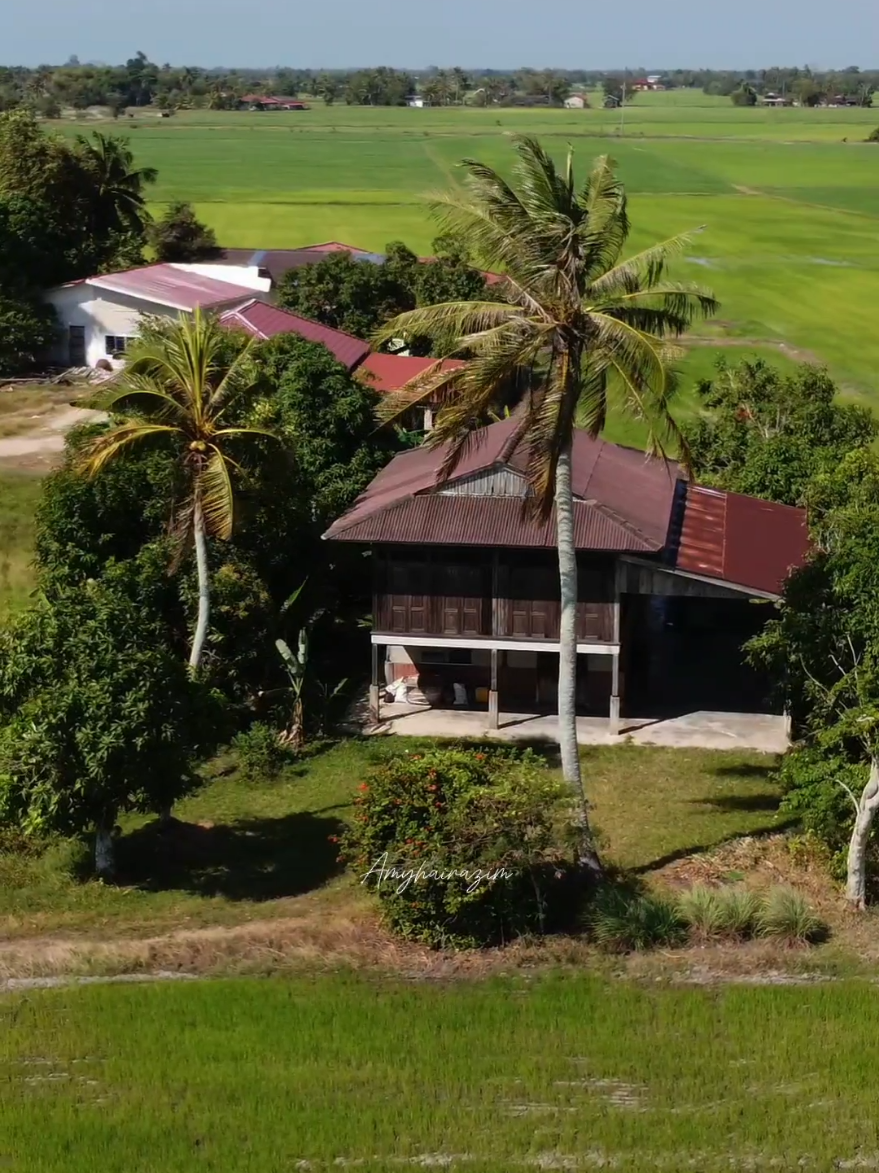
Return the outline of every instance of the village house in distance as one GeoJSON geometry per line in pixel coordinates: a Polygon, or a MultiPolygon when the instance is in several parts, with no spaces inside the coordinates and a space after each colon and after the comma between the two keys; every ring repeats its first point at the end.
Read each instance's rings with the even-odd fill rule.
{"type": "MultiPolygon", "coordinates": [[[[740,646],[770,618],[771,608],[759,604],[777,600],[790,569],[801,564],[809,547],[804,510],[689,484],[677,466],[577,432],[574,444],[575,533],[579,565],[577,708],[582,715],[605,718],[611,736],[624,731],[627,718],[654,718],[697,711],[771,713],[763,681],[744,663],[740,646]]],[[[326,539],[370,546],[373,566],[372,709],[378,719],[383,694],[398,700],[416,690],[422,703],[441,708],[483,708],[490,728],[498,729],[501,713],[535,714],[556,712],[560,606],[554,518],[543,523],[525,514],[525,454],[517,444],[516,419],[486,426],[449,480],[440,480],[444,448],[424,448],[398,455],[326,534],[326,539]]]]}

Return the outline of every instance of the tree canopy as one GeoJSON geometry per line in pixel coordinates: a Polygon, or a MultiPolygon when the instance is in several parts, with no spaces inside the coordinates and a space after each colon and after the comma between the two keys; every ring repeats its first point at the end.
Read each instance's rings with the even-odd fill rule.
{"type": "Polygon", "coordinates": [[[720,359],[714,379],[700,383],[698,392],[702,410],[684,430],[694,469],[702,483],[787,504],[800,504],[813,477],[836,466],[850,451],[870,445],[879,431],[876,419],[866,407],[839,402],[837,387],[825,369],[803,363],[788,375],[764,360],[745,360],[732,367],[720,359]]]}

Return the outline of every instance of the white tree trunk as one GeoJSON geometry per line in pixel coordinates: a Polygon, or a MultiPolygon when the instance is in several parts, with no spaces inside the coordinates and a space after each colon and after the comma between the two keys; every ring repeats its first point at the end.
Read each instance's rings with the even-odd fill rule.
{"type": "Polygon", "coordinates": [[[200,501],[197,497],[194,509],[194,538],[198,579],[198,610],[197,623],[188,664],[194,672],[200,665],[208,628],[210,609],[210,590],[206,540],[203,511],[200,501]]]}
{"type": "Polygon", "coordinates": [[[869,779],[857,803],[857,813],[848,851],[846,897],[855,908],[863,910],[866,905],[866,863],[867,849],[874,818],[879,808],[879,759],[872,758],[869,779]]]}
{"type": "Polygon", "coordinates": [[[602,870],[594,845],[589,825],[587,800],[583,783],[577,738],[576,714],[578,574],[574,533],[572,478],[572,451],[570,442],[559,456],[556,471],[555,495],[560,592],[560,610],[558,708],[559,742],[563,776],[574,790],[579,803],[581,837],[580,864],[599,874],[602,870]]]}
{"type": "Polygon", "coordinates": [[[112,827],[101,825],[96,828],[95,845],[95,871],[99,878],[106,879],[112,878],[115,872],[115,856],[112,827]]]}

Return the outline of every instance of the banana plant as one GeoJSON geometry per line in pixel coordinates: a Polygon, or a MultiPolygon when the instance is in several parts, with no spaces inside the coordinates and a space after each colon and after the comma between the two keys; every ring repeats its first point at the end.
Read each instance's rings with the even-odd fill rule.
{"type": "MultiPolygon", "coordinates": [[[[283,742],[296,749],[301,749],[305,743],[304,700],[305,689],[308,677],[311,629],[325,612],[326,608],[319,608],[313,612],[298,631],[295,650],[283,639],[276,639],[275,645],[281,658],[289,683],[287,690],[292,701],[290,718],[287,727],[281,736],[283,742]]],[[[292,593],[282,605],[280,613],[283,618],[298,601],[307,583],[307,578],[292,593]]]]}

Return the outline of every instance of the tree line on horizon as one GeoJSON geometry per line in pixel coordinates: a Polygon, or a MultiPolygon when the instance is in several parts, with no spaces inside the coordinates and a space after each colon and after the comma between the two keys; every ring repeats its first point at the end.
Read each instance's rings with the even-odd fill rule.
{"type": "Polygon", "coordinates": [[[424,71],[401,70],[384,66],[346,70],[214,68],[157,64],[140,51],[120,65],[82,62],[74,55],[61,65],[0,66],[0,111],[26,106],[45,117],[58,117],[64,109],[82,110],[103,105],[117,115],[129,108],[185,109],[189,107],[236,108],[243,97],[253,95],[308,96],[355,105],[399,106],[418,93],[436,105],[455,105],[468,101],[485,104],[514,104],[524,100],[559,106],[572,89],[604,87],[606,92],[616,94],[649,74],[668,88],[700,89],[708,95],[728,96],[747,90],[758,96],[773,92],[793,94],[804,105],[817,104],[825,94],[840,95],[866,105],[879,83],[879,69],[860,70],[856,65],[842,70],[816,71],[807,66],[736,70],[681,69],[653,71],[643,68],[607,70],[524,68],[505,70],[430,67],[424,71]]]}

